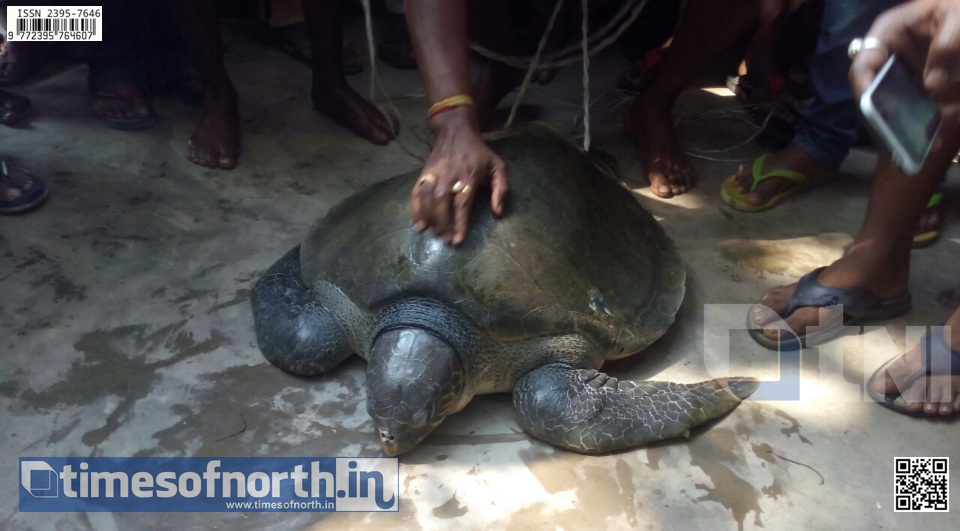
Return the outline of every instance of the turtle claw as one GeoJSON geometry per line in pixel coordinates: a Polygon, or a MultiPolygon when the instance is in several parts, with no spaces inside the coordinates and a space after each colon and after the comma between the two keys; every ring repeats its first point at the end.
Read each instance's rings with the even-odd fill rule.
{"type": "Polygon", "coordinates": [[[735,396],[741,400],[745,400],[760,387],[760,382],[754,378],[738,377],[731,377],[724,379],[718,379],[718,383],[725,387],[735,396]]]}

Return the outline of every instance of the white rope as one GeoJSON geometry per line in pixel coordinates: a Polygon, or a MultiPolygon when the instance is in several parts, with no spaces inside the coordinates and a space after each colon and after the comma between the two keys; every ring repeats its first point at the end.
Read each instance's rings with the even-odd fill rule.
{"type": "MultiPolygon", "coordinates": [[[[648,0],[630,0],[624,4],[623,8],[602,28],[592,37],[591,42],[600,39],[606,34],[612,32],[596,44],[592,44],[590,55],[594,56],[614,42],[627,30],[641,13],[648,0]]],[[[556,52],[539,62],[538,69],[545,69],[556,68],[576,63],[582,59],[577,51],[582,46],[578,43],[569,46],[556,52]]],[[[528,68],[531,63],[532,58],[524,56],[511,56],[497,53],[474,42],[469,43],[473,50],[485,57],[516,68],[528,68]]]]}
{"type": "Polygon", "coordinates": [[[538,64],[541,54],[545,47],[549,35],[562,8],[563,0],[557,0],[554,11],[548,21],[546,28],[542,37],[538,44],[538,47],[530,63],[520,87],[516,98],[503,128],[507,129],[511,126],[521,102],[525,94],[533,75],[538,69],[538,64]]]}
{"type": "Polygon", "coordinates": [[[364,12],[366,36],[368,47],[368,55],[370,67],[370,101],[373,102],[375,98],[376,83],[378,76],[376,69],[375,52],[372,17],[370,0],[361,0],[362,6],[364,12]]]}
{"type": "MultiPolygon", "coordinates": [[[[370,68],[370,100],[389,122],[394,134],[394,140],[404,152],[421,162],[425,162],[425,158],[404,144],[399,137],[398,127],[401,114],[384,88],[376,66],[375,43],[370,0],[361,0],[365,19],[365,28],[370,68]],[[396,121],[396,127],[390,113],[384,111],[376,102],[376,91],[378,87],[391,112],[396,121]]],[[[428,147],[430,144],[414,132],[414,136],[428,147]]]]}
{"type": "MultiPolygon", "coordinates": [[[[590,58],[600,52],[618,39],[633,23],[645,7],[647,0],[632,0],[624,4],[623,8],[602,28],[593,36],[589,35],[588,18],[588,0],[581,0],[582,11],[581,42],[562,49],[541,62],[541,56],[547,41],[562,8],[563,0],[557,0],[555,7],[533,57],[506,56],[489,50],[475,43],[470,44],[471,48],[486,57],[514,67],[528,69],[503,128],[507,129],[511,126],[534,73],[538,70],[557,68],[582,61],[583,65],[583,124],[584,128],[583,143],[584,150],[589,150],[591,144],[589,74],[590,58]],[[579,56],[571,55],[577,47],[581,48],[579,56]],[[591,40],[602,39],[596,45],[591,46],[591,40]]],[[[370,101],[375,103],[377,86],[398,122],[401,115],[385,90],[376,67],[376,56],[370,0],[361,0],[365,19],[365,26],[370,68],[370,101]]],[[[421,161],[424,159],[406,147],[396,135],[396,141],[405,152],[421,161]]],[[[382,114],[389,120],[391,116],[381,109],[382,114]]],[[[415,134],[421,142],[427,142],[415,134]]]]}
{"type": "Polygon", "coordinates": [[[583,67],[583,96],[584,118],[584,131],[583,150],[589,152],[591,142],[590,117],[589,66],[590,66],[589,43],[588,14],[588,0],[581,0],[582,8],[582,41],[583,67]]]}

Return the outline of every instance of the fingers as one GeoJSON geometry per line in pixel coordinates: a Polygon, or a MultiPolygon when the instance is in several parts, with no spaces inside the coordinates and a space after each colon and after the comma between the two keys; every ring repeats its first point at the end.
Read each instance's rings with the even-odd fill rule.
{"type": "Polygon", "coordinates": [[[453,236],[452,226],[453,218],[453,200],[455,195],[451,190],[454,184],[450,184],[446,181],[443,181],[434,188],[433,201],[433,213],[431,224],[433,226],[435,234],[447,243],[451,243],[453,236]]]}
{"type": "Polygon", "coordinates": [[[451,243],[454,245],[460,245],[466,237],[471,207],[476,191],[476,187],[466,183],[458,192],[454,194],[454,215],[453,234],[451,243]]]}
{"type": "Polygon", "coordinates": [[[887,11],[877,18],[866,36],[877,39],[887,50],[877,49],[862,50],[854,56],[849,74],[850,80],[855,96],[859,97],[870,85],[891,54],[896,55],[916,72],[923,72],[930,40],[931,28],[935,2],[922,2],[907,3],[887,11]]]}
{"type": "Polygon", "coordinates": [[[433,190],[436,185],[436,177],[434,173],[429,172],[425,172],[416,183],[412,191],[411,203],[415,224],[416,231],[423,231],[431,224],[433,208],[433,190]]]}
{"type": "Polygon", "coordinates": [[[945,7],[937,12],[935,30],[932,36],[925,71],[925,83],[928,89],[936,96],[940,95],[951,88],[956,86],[960,80],[960,72],[958,68],[960,64],[960,7],[953,8],[945,7]]]}
{"type": "Polygon", "coordinates": [[[438,136],[423,173],[411,193],[411,206],[417,230],[422,230],[432,226],[436,234],[447,243],[457,245],[463,242],[467,235],[470,210],[478,188],[489,183],[491,187],[491,209],[497,217],[503,213],[505,198],[510,188],[504,162],[488,148],[476,131],[455,131],[438,136]]]}
{"type": "Polygon", "coordinates": [[[867,90],[874,81],[879,71],[887,60],[886,55],[871,50],[858,53],[854,58],[849,73],[849,80],[855,97],[859,99],[862,94],[867,90]]]}
{"type": "Polygon", "coordinates": [[[507,195],[509,191],[509,182],[505,166],[501,160],[494,166],[491,184],[492,185],[491,208],[494,214],[499,217],[503,214],[505,201],[507,195]]]}

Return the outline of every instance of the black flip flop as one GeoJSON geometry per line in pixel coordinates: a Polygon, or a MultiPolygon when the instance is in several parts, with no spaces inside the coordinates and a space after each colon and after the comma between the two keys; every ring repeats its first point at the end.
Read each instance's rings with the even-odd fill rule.
{"type": "Polygon", "coordinates": [[[38,207],[48,199],[49,193],[46,182],[39,178],[21,170],[17,170],[30,177],[31,183],[30,187],[25,190],[13,184],[10,178],[9,168],[5,160],[0,160],[0,180],[21,191],[21,195],[12,199],[0,199],[0,215],[12,215],[21,214],[34,209],[38,207]]]}
{"type": "Polygon", "coordinates": [[[855,326],[868,321],[881,321],[897,317],[908,312],[911,307],[911,296],[908,291],[902,295],[888,299],[882,299],[860,289],[838,288],[825,286],[816,281],[824,266],[802,276],[781,319],[785,319],[800,307],[826,308],[839,305],[843,306],[843,319],[819,328],[816,332],[798,335],[785,325],[781,330],[781,336],[787,331],[791,337],[787,339],[772,340],[763,335],[763,328],[757,329],[751,319],[752,311],[747,314],[747,326],[750,336],[760,345],[771,350],[796,350],[801,348],[821,344],[834,337],[842,331],[844,326],[855,326]]]}
{"type": "MultiPolygon", "coordinates": [[[[960,351],[952,349],[945,339],[941,329],[943,323],[928,329],[921,340],[921,349],[923,354],[924,366],[912,374],[902,384],[902,389],[907,390],[919,379],[932,374],[931,361],[933,354],[942,357],[949,353],[950,359],[950,376],[960,376],[960,351]]],[[[882,406],[902,414],[911,416],[939,418],[941,416],[926,413],[923,408],[913,411],[906,409],[906,402],[901,394],[893,395],[884,395],[875,390],[874,385],[878,378],[884,378],[889,368],[901,358],[900,354],[885,363],[870,377],[867,383],[867,393],[875,401],[882,406]]]]}
{"type": "Polygon", "coordinates": [[[11,126],[20,122],[26,117],[31,105],[28,98],[13,94],[6,91],[0,90],[0,124],[11,126]]]}

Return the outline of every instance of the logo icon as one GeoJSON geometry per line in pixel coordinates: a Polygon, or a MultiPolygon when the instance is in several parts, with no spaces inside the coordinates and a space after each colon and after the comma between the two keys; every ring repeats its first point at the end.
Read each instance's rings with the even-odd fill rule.
{"type": "Polygon", "coordinates": [[[47,462],[39,460],[22,460],[20,474],[21,484],[26,491],[36,498],[59,498],[59,475],[47,462]]]}

